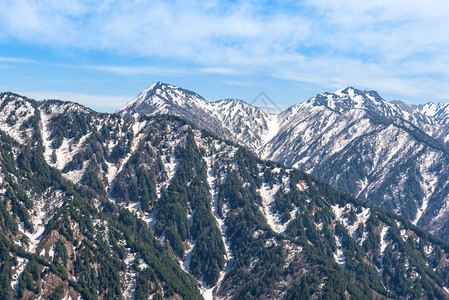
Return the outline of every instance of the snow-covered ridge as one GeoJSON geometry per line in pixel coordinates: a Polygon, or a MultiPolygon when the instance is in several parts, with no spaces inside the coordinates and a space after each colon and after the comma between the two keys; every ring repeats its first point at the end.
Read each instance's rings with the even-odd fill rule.
{"type": "MultiPolygon", "coordinates": [[[[317,172],[322,165],[334,165],[341,156],[350,157],[350,150],[355,148],[355,143],[363,144],[367,151],[361,154],[361,178],[354,178],[356,188],[349,191],[363,199],[369,199],[370,195],[382,186],[382,180],[394,166],[400,164],[404,157],[409,157],[423,150],[426,145],[418,142],[404,130],[394,125],[384,128],[378,127],[368,115],[368,110],[387,117],[401,118],[417,126],[421,125],[425,132],[444,141],[449,139],[449,127],[445,128],[442,121],[447,115],[448,104],[428,104],[420,106],[411,106],[404,110],[399,103],[389,103],[382,99],[376,92],[345,88],[332,93],[322,93],[277,115],[268,114],[259,108],[246,103],[242,100],[230,99],[213,102],[207,101],[197,94],[172,85],[158,82],[148,88],[122,110],[123,114],[137,112],[142,108],[151,106],[150,114],[171,113],[186,118],[201,127],[246,146],[263,158],[273,160],[311,172],[317,172]],[[362,138],[371,134],[370,140],[362,138]]],[[[82,147],[83,143],[89,139],[89,133],[77,141],[64,138],[59,149],[52,149],[48,124],[50,118],[55,115],[78,111],[88,114],[96,114],[89,109],[74,103],[52,100],[48,100],[37,106],[40,111],[42,133],[46,161],[61,170],[82,147]]],[[[3,94],[1,101],[7,101],[0,116],[0,127],[18,141],[24,143],[32,136],[33,128],[24,129],[22,125],[25,120],[34,114],[34,106],[31,100],[15,95],[3,94]]],[[[416,221],[426,214],[428,204],[431,208],[432,195],[438,192],[443,182],[438,181],[429,188],[427,183],[421,187],[425,194],[425,198],[413,199],[418,206],[416,214],[408,218],[416,221]]],[[[127,160],[123,159],[120,166],[107,161],[108,171],[107,177],[109,184],[127,160]]],[[[338,186],[338,182],[352,166],[348,163],[343,171],[336,174],[324,174],[326,179],[338,186]]],[[[419,169],[420,176],[428,182],[437,172],[428,170],[433,163],[426,163],[424,168],[419,169]]],[[[390,189],[392,195],[383,195],[384,201],[392,201],[405,193],[401,186],[390,189]]],[[[68,178],[81,179],[86,163],[79,169],[64,175],[68,178]]],[[[99,130],[105,124],[111,121],[106,117],[92,126],[99,130]]],[[[118,139],[112,138],[109,142],[109,150],[118,144],[118,139]]],[[[399,183],[405,185],[408,177],[400,173],[397,177],[403,179],[399,183]]],[[[140,142],[137,135],[134,147],[140,142]]],[[[436,154],[434,161],[443,157],[436,154]]],[[[401,212],[401,207],[396,207],[395,212],[401,212]]]]}
{"type": "Polygon", "coordinates": [[[417,109],[420,113],[427,116],[432,117],[439,121],[443,121],[447,122],[447,120],[449,117],[449,103],[434,103],[430,102],[422,105],[419,105],[417,109]]]}
{"type": "Polygon", "coordinates": [[[225,137],[230,138],[248,147],[256,152],[260,152],[264,146],[275,137],[283,134],[290,126],[292,120],[297,120],[302,111],[309,110],[314,106],[319,106],[342,112],[349,109],[359,109],[370,110],[389,117],[403,116],[410,115],[402,111],[399,107],[384,100],[374,91],[363,91],[352,88],[345,88],[332,93],[326,93],[320,94],[303,103],[294,106],[276,115],[268,114],[261,109],[237,99],[228,99],[212,102],[207,101],[197,94],[171,85],[158,82],[152,85],[118,112],[123,115],[139,113],[140,114],[172,114],[183,117],[192,122],[220,135],[225,131],[230,131],[231,135],[225,137]]]}
{"type": "Polygon", "coordinates": [[[171,85],[158,82],[152,85],[124,107],[118,111],[119,114],[124,115],[147,114],[145,115],[166,114],[172,114],[183,118],[218,135],[245,145],[254,150],[258,149],[278,133],[279,129],[278,120],[277,116],[268,114],[259,108],[237,99],[228,99],[212,102],[208,102],[196,93],[176,87],[171,85]]]}
{"type": "MultiPolygon", "coordinates": [[[[174,149],[185,146],[187,133],[192,132],[207,171],[207,183],[203,186],[210,189],[211,211],[220,231],[222,240],[225,244],[226,264],[219,275],[218,285],[229,278],[225,276],[229,266],[233,266],[233,259],[238,262],[240,256],[237,247],[228,245],[232,237],[226,234],[226,225],[233,226],[228,217],[239,213],[239,209],[229,207],[231,199],[219,199],[225,202],[218,204],[216,198],[229,170],[247,170],[254,176],[263,179],[252,186],[251,180],[245,180],[245,171],[237,175],[244,188],[248,188],[251,193],[260,193],[254,199],[257,205],[254,211],[258,216],[267,218],[267,224],[262,222],[249,232],[256,239],[260,239],[265,247],[282,246],[283,259],[281,263],[285,270],[293,261],[295,269],[302,272],[301,268],[295,266],[302,266],[301,256],[305,261],[309,251],[307,243],[313,245],[312,239],[288,244],[286,237],[295,239],[294,226],[300,226],[295,222],[280,222],[280,216],[272,210],[274,195],[279,190],[296,192],[290,180],[294,178],[295,171],[259,161],[253,157],[246,156],[246,152],[231,144],[213,137],[174,118],[143,118],[139,119],[133,116],[113,121],[106,117],[97,118],[94,127],[88,127],[92,132],[90,141],[101,144],[98,153],[103,152],[107,167],[98,168],[99,178],[106,186],[110,185],[128,161],[133,163],[127,165],[125,171],[130,170],[128,178],[134,178],[137,166],[150,169],[155,166],[158,170],[154,181],[159,192],[167,186],[178,168],[177,153],[174,149]],[[109,154],[113,148],[122,143],[127,145],[125,151],[116,159],[109,160],[109,154]],[[101,133],[103,139],[93,140],[98,129],[103,124],[112,124],[109,130],[114,131],[110,135],[101,133]],[[247,168],[239,169],[246,164],[241,161],[242,157],[256,163],[247,168]],[[223,217],[217,213],[218,205],[223,205],[223,217]],[[153,159],[157,159],[157,165],[152,165],[153,159]],[[287,223],[291,227],[285,232],[287,223]],[[266,180],[270,174],[275,176],[266,180]],[[266,167],[270,172],[265,174],[266,167]]],[[[301,199],[301,212],[294,204],[290,211],[294,218],[306,217],[304,211],[308,211],[307,216],[317,216],[307,226],[312,229],[317,229],[320,237],[336,245],[335,253],[327,252],[330,258],[343,267],[353,260],[347,248],[347,232],[353,242],[362,243],[366,232],[360,225],[366,223],[372,213],[376,214],[377,210],[354,204],[336,205],[329,207],[329,202],[335,204],[324,196],[301,199]],[[324,235],[338,222],[343,225],[343,230],[328,239],[324,235]],[[327,218],[322,218],[314,213],[322,208],[327,218]],[[329,217],[333,210],[335,220],[329,217]]],[[[333,110],[318,106],[309,106],[311,112],[327,111],[327,119],[315,124],[322,133],[319,146],[330,144],[335,145],[334,149],[343,150],[350,144],[345,135],[345,127],[335,129],[329,124],[338,119],[333,110]],[[341,134],[341,141],[332,141],[332,135],[341,134]]],[[[135,198],[130,198],[128,204],[117,199],[117,204],[130,211],[153,227],[157,221],[152,207],[143,210],[135,198]]],[[[132,297],[136,273],[129,266],[136,256],[126,247],[127,254],[125,262],[129,267],[121,271],[121,277],[126,278],[128,284],[120,286],[126,297],[132,297]]],[[[388,227],[383,220],[374,232],[381,237],[375,249],[380,249],[381,254],[389,252],[388,243],[388,227]]],[[[315,187],[319,188],[318,184],[304,174],[304,180],[296,181],[296,188],[307,196],[308,188],[313,193],[315,187]]],[[[179,260],[183,269],[188,273],[190,265],[189,257],[195,244],[194,240],[184,240],[186,255],[179,260]]],[[[204,297],[213,298],[219,289],[208,286],[200,279],[199,283],[204,297]]],[[[427,183],[421,187],[426,190],[433,186],[432,173],[420,172],[427,183]]],[[[39,252],[51,257],[48,247],[43,253],[39,243],[38,235],[33,240],[33,246],[37,243],[39,252]]],[[[249,264],[250,270],[263,259],[255,254],[249,264]]],[[[287,287],[296,277],[280,279],[278,289],[283,283],[287,287]]],[[[421,165],[427,168],[435,158],[429,154],[421,165]]],[[[41,126],[47,130],[49,112],[45,111],[41,126]]],[[[313,135],[308,127],[304,125],[304,129],[309,135],[301,136],[313,142],[313,135]]],[[[190,221],[195,214],[191,206],[185,212],[190,221]]],[[[426,245],[423,252],[430,256],[433,250],[431,245],[426,245]]],[[[140,269],[149,267],[144,260],[137,261],[140,269]]],[[[364,116],[363,109],[357,109],[357,113],[353,114],[355,118],[364,116]]],[[[48,145],[50,132],[43,133],[44,141],[48,145]]],[[[351,128],[346,134],[357,135],[357,128],[351,128]]],[[[81,158],[85,166],[91,160],[91,156],[81,158]]],[[[375,167],[384,161],[379,157],[375,157],[375,167]]],[[[35,219],[37,226],[45,221],[45,217],[35,219]]],[[[397,137],[397,144],[401,144],[408,139],[397,137]]],[[[164,234],[158,235],[158,239],[164,244],[164,234]]],[[[391,130],[393,138],[400,131],[391,130]]],[[[396,144],[388,143],[389,147],[394,149],[396,144]]],[[[366,254],[368,265],[372,259],[366,254]]],[[[324,285],[326,279],[319,278],[324,285]]],[[[392,151],[392,157],[396,156],[396,152],[392,151]]],[[[366,188],[370,185],[362,181],[366,188]]],[[[73,176],[70,180],[77,182],[73,176]]],[[[54,164],[59,168],[63,165],[54,164]]],[[[96,220],[94,224],[101,225],[96,220]]],[[[82,167],[79,172],[84,172],[82,167]]],[[[391,221],[391,226],[396,229],[391,221]]],[[[414,234],[412,229],[410,235],[414,234]]]]}
{"type": "MultiPolygon", "coordinates": [[[[368,112],[374,112],[378,115],[405,120],[400,124],[413,124],[431,136],[445,141],[449,139],[449,127],[443,124],[449,104],[428,104],[420,106],[411,106],[404,110],[399,103],[388,103],[373,91],[362,91],[352,88],[345,88],[332,93],[322,93],[277,115],[271,115],[256,107],[239,100],[231,99],[209,102],[197,94],[168,84],[158,82],[147,89],[126,107],[126,112],[137,112],[141,105],[153,105],[151,114],[172,113],[188,119],[197,125],[226,138],[247,146],[262,158],[279,161],[289,166],[294,166],[323,177],[339,188],[339,182],[345,182],[345,172],[350,173],[356,159],[359,177],[354,179],[355,183],[348,192],[368,201],[371,194],[381,189],[391,194],[385,195],[375,195],[386,203],[398,199],[405,199],[408,176],[413,170],[403,171],[388,181],[395,185],[385,189],[382,185],[392,169],[410,157],[419,162],[429,158],[424,165],[419,164],[417,178],[426,182],[418,185],[425,196],[413,199],[417,208],[414,214],[406,217],[416,222],[420,219],[424,220],[429,207],[434,208],[433,195],[438,194],[447,183],[445,180],[431,181],[438,174],[436,162],[445,158],[440,152],[432,157],[427,144],[419,141],[402,127],[392,124],[387,127],[376,123],[368,112]],[[337,164],[342,161],[347,161],[337,172],[330,167],[324,174],[323,167],[337,164]]],[[[91,114],[90,110],[74,103],[49,100],[36,106],[40,109],[42,134],[46,161],[60,170],[66,165],[89,138],[88,134],[84,136],[76,143],[69,139],[64,139],[59,149],[52,149],[49,137],[51,133],[47,125],[51,116],[77,110],[91,114]]],[[[16,118],[16,123],[10,121],[21,111],[35,111],[32,101],[23,97],[3,94],[2,101],[7,101],[0,116],[0,127],[23,144],[32,133],[32,129],[22,129],[23,118],[16,118]]],[[[123,159],[119,164],[107,162],[108,169],[107,180],[110,183],[127,160],[123,159]]],[[[87,163],[79,170],[71,171],[66,177],[80,180],[87,163]]],[[[100,121],[96,120],[94,126],[98,131],[105,124],[112,121],[105,117],[100,121]]],[[[108,145],[109,151],[119,142],[117,138],[112,138],[108,145]]],[[[135,136],[131,153],[140,142],[139,135],[135,136]]],[[[443,212],[444,198],[436,210],[443,212]]],[[[393,210],[401,214],[401,208],[398,204],[393,210]]],[[[173,173],[172,167],[167,165],[167,174],[173,173]]],[[[124,125],[119,125],[116,129],[123,130],[124,125]]],[[[26,118],[34,114],[27,112],[26,118]]],[[[168,164],[170,158],[163,158],[168,164]]]]}

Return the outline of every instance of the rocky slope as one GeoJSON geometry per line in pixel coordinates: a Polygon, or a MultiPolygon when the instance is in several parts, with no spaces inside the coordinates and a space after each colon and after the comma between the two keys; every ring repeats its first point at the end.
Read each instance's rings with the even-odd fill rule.
{"type": "Polygon", "coordinates": [[[289,120],[287,126],[259,152],[262,157],[271,159],[303,169],[329,182],[338,188],[400,214],[426,229],[436,233],[443,237],[447,237],[447,229],[444,221],[448,215],[446,209],[448,198],[448,148],[443,142],[433,138],[417,126],[421,120],[402,110],[398,106],[385,102],[376,93],[346,89],[334,94],[325,94],[319,95],[282,113],[280,117],[289,120]]]}
{"type": "MultiPolygon", "coordinates": [[[[408,105],[399,101],[391,103],[384,101],[375,91],[362,91],[352,88],[347,88],[333,93],[323,93],[292,107],[277,115],[270,115],[241,101],[202,102],[205,108],[198,116],[206,116],[203,121],[211,120],[217,116],[223,116],[218,124],[222,127],[218,131],[213,124],[203,124],[196,119],[187,117],[183,112],[174,108],[162,111],[155,108],[151,111],[151,115],[166,113],[177,115],[219,135],[227,131],[224,136],[244,145],[262,158],[276,161],[305,170],[332,184],[341,190],[387,209],[392,210],[413,222],[445,239],[449,239],[449,227],[445,221],[448,215],[449,187],[448,161],[449,147],[447,146],[449,105],[427,103],[419,106],[408,105]]],[[[134,109],[120,110],[121,114],[141,113],[146,115],[146,110],[134,109]]],[[[153,97],[137,98],[150,105],[153,97]]],[[[166,89],[173,89],[171,85],[158,84],[166,89]]]]}
{"type": "Polygon", "coordinates": [[[0,148],[2,188],[0,207],[2,213],[0,255],[1,298],[22,297],[99,299],[198,298],[254,298],[277,299],[362,297],[448,298],[449,246],[400,217],[364,203],[301,171],[259,159],[248,150],[195,127],[178,118],[165,116],[143,117],[100,114],[73,103],[57,101],[36,102],[14,94],[2,94],[0,108],[3,117],[0,148]]]}
{"type": "Polygon", "coordinates": [[[141,115],[152,115],[169,114],[181,117],[186,120],[196,125],[222,137],[247,146],[254,150],[259,148],[273,136],[277,131],[278,124],[276,115],[270,115],[261,110],[257,107],[250,105],[241,100],[229,99],[212,102],[207,101],[196,93],[168,84],[159,82],[154,84],[144,91],[135,99],[130,102],[123,108],[117,112],[122,116],[141,115]]]}

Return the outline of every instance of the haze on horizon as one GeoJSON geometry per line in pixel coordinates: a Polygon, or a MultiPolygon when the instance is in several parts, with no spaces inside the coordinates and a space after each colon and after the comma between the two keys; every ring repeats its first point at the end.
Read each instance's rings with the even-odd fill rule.
{"type": "Polygon", "coordinates": [[[0,0],[0,17],[3,23],[0,29],[0,91],[11,91],[38,99],[56,98],[78,102],[97,110],[111,112],[121,107],[154,82],[161,81],[195,91],[209,101],[227,98],[240,98],[250,103],[262,90],[281,107],[286,107],[308,99],[318,93],[337,90],[349,86],[360,89],[375,90],[388,101],[398,99],[411,103],[437,102],[449,100],[449,36],[445,33],[449,25],[449,3],[434,0],[426,1],[372,1],[368,3],[350,0],[288,1],[236,1],[203,3],[199,1],[134,1],[125,3],[115,0],[92,1],[84,0],[60,1],[49,0],[35,1],[18,0],[14,1],[0,0]]]}

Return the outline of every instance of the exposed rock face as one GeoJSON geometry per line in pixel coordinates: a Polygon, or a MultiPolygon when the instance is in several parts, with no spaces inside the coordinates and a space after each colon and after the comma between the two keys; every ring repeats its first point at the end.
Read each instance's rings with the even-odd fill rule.
{"type": "Polygon", "coordinates": [[[290,108],[277,115],[268,114],[257,108],[238,100],[206,101],[196,94],[168,85],[159,83],[143,93],[119,112],[124,115],[135,114],[171,114],[179,116],[200,127],[244,145],[262,158],[272,160],[307,171],[330,183],[341,190],[402,215],[414,223],[444,238],[449,238],[449,227],[445,222],[449,214],[449,171],[448,167],[449,148],[446,144],[449,140],[449,104],[408,105],[399,101],[391,103],[384,101],[375,91],[362,91],[352,88],[343,89],[333,93],[323,93],[290,108]]]}

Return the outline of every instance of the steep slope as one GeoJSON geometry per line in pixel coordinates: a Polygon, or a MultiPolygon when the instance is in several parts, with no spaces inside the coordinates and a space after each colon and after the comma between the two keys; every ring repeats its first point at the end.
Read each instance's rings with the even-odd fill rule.
{"type": "MultiPolygon", "coordinates": [[[[208,119],[216,119],[222,128],[221,132],[228,130],[232,140],[247,147],[264,159],[269,159],[305,170],[331,183],[339,189],[398,213],[424,228],[444,238],[449,238],[448,226],[444,220],[448,217],[447,203],[449,199],[448,189],[449,171],[447,165],[449,149],[446,145],[449,128],[446,123],[448,105],[440,105],[428,104],[420,106],[413,106],[400,102],[389,103],[384,100],[374,91],[362,91],[352,88],[346,88],[333,93],[320,94],[303,103],[291,107],[278,115],[270,115],[239,100],[228,100],[210,103],[202,101],[208,119]]],[[[185,114],[174,112],[178,115],[203,128],[215,128],[210,125],[206,126],[195,119],[186,118],[185,114]]],[[[159,110],[155,108],[151,114],[172,112],[168,110],[159,110]]],[[[212,129],[213,133],[220,134],[218,130],[212,129]]],[[[135,114],[142,111],[132,110],[135,114]]]]}
{"type": "Polygon", "coordinates": [[[448,138],[449,130],[449,103],[434,103],[430,102],[423,105],[419,105],[415,111],[415,114],[426,116],[426,123],[428,124],[426,128],[430,128],[434,127],[434,130],[428,130],[428,133],[432,136],[437,138],[447,144],[449,143],[449,136],[448,138]]]}
{"type": "Polygon", "coordinates": [[[134,294],[136,299],[148,298],[150,294],[157,298],[168,293],[174,297],[199,298],[200,294],[195,281],[181,270],[161,243],[156,240],[148,225],[128,211],[98,197],[88,188],[79,188],[63,178],[60,171],[49,166],[44,158],[43,145],[41,138],[42,118],[37,102],[13,94],[1,94],[2,108],[13,105],[17,111],[26,112],[27,119],[14,118],[13,110],[8,125],[10,132],[0,131],[0,209],[1,213],[0,256],[1,299],[19,298],[24,299],[36,298],[51,299],[118,299],[122,296],[128,300],[134,294]]]}
{"type": "Polygon", "coordinates": [[[288,122],[279,135],[264,146],[261,156],[303,169],[329,182],[338,188],[387,209],[395,211],[426,229],[445,237],[449,234],[443,220],[447,217],[448,184],[449,171],[446,166],[449,152],[446,146],[429,135],[404,118],[417,122],[411,115],[386,102],[373,92],[363,92],[351,89],[346,89],[333,94],[326,93],[317,96],[282,113],[280,117],[288,122]]]}
{"type": "Polygon", "coordinates": [[[410,105],[400,101],[392,101],[392,103],[399,107],[402,111],[402,118],[413,124],[430,136],[441,141],[447,145],[449,141],[447,136],[449,132],[448,120],[449,112],[449,107],[448,103],[438,103],[436,104],[431,102],[419,105],[410,105]]]}
{"type": "Polygon", "coordinates": [[[147,89],[117,112],[122,116],[139,115],[148,115],[169,114],[181,117],[186,120],[217,135],[234,141],[256,151],[266,142],[272,138],[277,132],[278,124],[276,115],[269,115],[259,108],[248,104],[243,101],[234,99],[229,99],[212,102],[208,102],[196,93],[171,85],[158,82],[147,89]]]}
{"type": "Polygon", "coordinates": [[[211,104],[213,114],[219,119],[222,126],[229,129],[232,134],[231,139],[237,143],[247,146],[251,150],[256,151],[259,149],[275,135],[277,134],[279,127],[279,121],[276,115],[268,114],[259,108],[248,104],[242,100],[230,99],[213,102],[211,104]]]}
{"type": "MultiPolygon", "coordinates": [[[[448,172],[444,162],[448,159],[446,147],[400,117],[403,113],[395,106],[384,101],[375,94],[350,89],[346,89],[334,94],[326,93],[315,97],[306,102],[293,107],[282,114],[281,119],[288,120],[288,124],[271,142],[264,146],[261,156],[295,166],[308,171],[331,183],[341,190],[351,193],[365,200],[373,199],[377,205],[393,210],[411,220],[418,222],[423,215],[436,216],[445,207],[446,197],[442,192],[447,185],[448,172]],[[430,202],[433,209],[427,209],[430,202]]],[[[438,232],[439,227],[429,226],[428,228],[438,232]]],[[[430,224],[419,223],[425,228],[430,224]]],[[[445,218],[442,213],[438,218],[445,218]]]]}
{"type": "MultiPolygon", "coordinates": [[[[199,297],[241,298],[296,299],[301,295],[307,298],[370,298],[393,297],[419,298],[426,297],[448,298],[449,248],[447,244],[415,227],[404,219],[363,203],[298,170],[261,160],[247,150],[194,127],[175,117],[120,117],[116,115],[100,114],[73,103],[54,101],[39,103],[27,100],[33,106],[36,121],[33,126],[15,126],[10,136],[20,136],[23,129],[43,138],[34,149],[30,149],[31,158],[22,162],[7,149],[2,153],[15,168],[27,176],[41,176],[49,172],[45,177],[49,188],[63,190],[67,198],[45,226],[44,235],[36,249],[41,249],[48,235],[55,234],[60,241],[56,246],[37,251],[36,261],[25,274],[24,295],[47,296],[36,285],[44,287],[43,278],[33,274],[53,258],[54,271],[46,272],[60,278],[62,286],[45,283],[46,287],[59,287],[47,293],[71,293],[88,298],[117,298],[119,294],[127,298],[165,297],[195,299],[199,297]],[[68,253],[60,257],[61,242],[68,253]],[[36,166],[36,157],[41,162],[36,166]]],[[[27,258],[22,243],[14,247],[13,235],[3,238],[7,246],[6,253],[13,253],[13,257],[27,258]]],[[[7,137],[2,145],[14,143],[18,153],[26,146],[7,137]]],[[[4,215],[15,216],[13,211],[5,209],[4,215]]],[[[25,98],[9,94],[9,99],[25,98]]],[[[9,202],[3,199],[6,209],[9,202]]],[[[6,287],[5,292],[14,293],[6,287]]],[[[21,264],[18,258],[19,273],[21,264]]]]}
{"type": "Polygon", "coordinates": [[[439,103],[435,104],[435,103],[430,102],[428,103],[423,105],[419,105],[416,110],[422,114],[431,117],[439,123],[446,124],[448,123],[449,119],[449,104],[447,103],[439,103]]]}
{"type": "Polygon", "coordinates": [[[120,115],[127,116],[133,115],[137,112],[144,115],[165,114],[170,114],[180,116],[191,122],[195,121],[200,126],[211,130],[226,137],[230,137],[230,133],[226,128],[222,126],[217,118],[211,114],[211,110],[210,103],[199,95],[191,91],[187,90],[167,84],[157,82],[145,90],[118,112],[120,115]]]}

